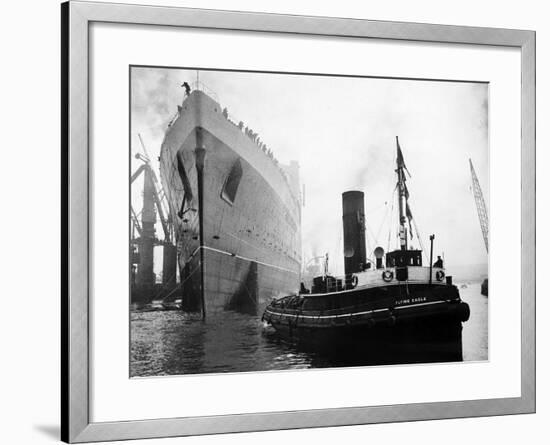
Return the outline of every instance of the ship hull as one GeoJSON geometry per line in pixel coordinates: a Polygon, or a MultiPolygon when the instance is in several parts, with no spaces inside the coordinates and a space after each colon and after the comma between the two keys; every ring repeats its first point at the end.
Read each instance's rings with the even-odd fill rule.
{"type": "Polygon", "coordinates": [[[301,257],[300,218],[300,206],[296,191],[280,167],[271,159],[234,124],[220,114],[219,105],[200,92],[196,92],[185,103],[186,107],[165,138],[161,152],[161,179],[168,198],[176,232],[182,304],[184,310],[208,313],[229,309],[256,314],[272,298],[295,292],[299,286],[301,257]]]}
{"type": "Polygon", "coordinates": [[[481,285],[481,294],[485,296],[488,296],[488,290],[489,282],[487,277],[486,279],[484,279],[481,285]]]}
{"type": "MultiPolygon", "coordinates": [[[[224,310],[234,310],[245,313],[259,314],[272,299],[290,292],[290,288],[295,289],[298,285],[295,273],[275,268],[258,262],[251,259],[233,255],[207,247],[203,249],[204,261],[204,309],[207,314],[218,312],[224,310]]],[[[182,308],[187,311],[194,312],[202,311],[202,296],[200,280],[200,268],[197,254],[197,260],[192,262],[196,269],[194,276],[187,277],[189,285],[184,285],[182,295],[182,308]]],[[[181,273],[183,277],[186,273],[184,268],[181,273]]]]}

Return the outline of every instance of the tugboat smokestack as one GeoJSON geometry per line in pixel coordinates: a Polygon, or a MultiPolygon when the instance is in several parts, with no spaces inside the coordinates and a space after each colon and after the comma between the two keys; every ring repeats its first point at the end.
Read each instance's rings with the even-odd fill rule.
{"type": "Polygon", "coordinates": [[[343,227],[345,275],[359,272],[363,270],[366,264],[365,220],[364,209],[364,193],[360,191],[347,191],[342,194],[343,212],[343,227]]]}

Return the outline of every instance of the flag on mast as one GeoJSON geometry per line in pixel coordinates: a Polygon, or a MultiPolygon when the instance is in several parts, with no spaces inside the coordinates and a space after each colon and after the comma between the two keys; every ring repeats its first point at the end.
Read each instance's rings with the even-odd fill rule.
{"type": "MultiPolygon", "coordinates": [[[[410,208],[408,200],[409,198],[409,192],[405,182],[407,180],[403,174],[402,179],[402,186],[404,190],[404,194],[406,203],[405,208],[405,213],[409,223],[409,231],[411,239],[413,239],[412,222],[413,217],[410,208]]],[[[408,173],[409,177],[411,176],[405,164],[404,158],[401,149],[398,138],[396,135],[397,154],[397,158],[396,160],[398,169],[403,169],[408,173]]]]}
{"type": "Polygon", "coordinates": [[[408,173],[409,177],[411,177],[410,173],[407,168],[405,164],[404,159],[399,142],[398,137],[397,135],[396,137],[397,151],[397,166],[398,168],[402,168],[408,173]]]}

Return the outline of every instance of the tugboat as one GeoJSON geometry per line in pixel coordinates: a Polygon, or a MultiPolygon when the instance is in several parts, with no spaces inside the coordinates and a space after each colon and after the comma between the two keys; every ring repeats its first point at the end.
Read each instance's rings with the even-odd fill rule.
{"type": "MultiPolygon", "coordinates": [[[[358,340],[363,345],[373,341],[377,349],[389,350],[398,345],[404,345],[407,350],[425,348],[445,353],[444,361],[462,360],[461,332],[463,322],[467,321],[470,313],[469,306],[461,300],[458,289],[452,282],[452,276],[447,276],[441,257],[433,263],[433,243],[435,236],[431,234],[430,265],[422,265],[422,250],[408,249],[408,235],[412,219],[405,173],[408,173],[397,137],[397,149],[396,167],[397,181],[396,187],[399,212],[399,248],[386,254],[381,246],[374,249],[374,260],[367,259],[365,236],[364,194],[360,191],[348,191],[343,194],[343,221],[345,277],[336,277],[329,275],[326,266],[324,275],[314,277],[311,291],[302,284],[298,293],[273,300],[265,309],[262,320],[273,327],[278,335],[293,342],[319,346],[340,348],[358,340]]],[[[402,355],[395,362],[430,361],[425,357],[404,359],[402,355]]]]}

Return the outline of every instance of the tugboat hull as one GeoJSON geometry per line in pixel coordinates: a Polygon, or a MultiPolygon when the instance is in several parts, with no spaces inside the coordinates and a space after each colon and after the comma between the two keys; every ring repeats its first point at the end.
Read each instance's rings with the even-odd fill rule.
{"type": "Polygon", "coordinates": [[[279,326],[277,332],[279,336],[303,350],[317,353],[320,359],[329,357],[332,366],[387,365],[398,364],[446,362],[462,361],[462,325],[461,321],[435,317],[427,320],[412,320],[397,322],[394,326],[382,325],[371,326],[363,325],[338,328],[329,328],[325,330],[314,330],[310,328],[291,328],[279,326]]]}
{"type": "MultiPolygon", "coordinates": [[[[277,307],[285,302],[275,302],[266,308],[263,319],[275,329],[278,335],[287,341],[297,344],[304,348],[346,357],[356,357],[358,353],[369,364],[407,363],[445,361],[462,361],[462,323],[469,318],[469,306],[460,300],[456,286],[410,286],[409,298],[396,297],[397,286],[389,286],[385,289],[373,289],[339,292],[334,298],[342,299],[343,294],[357,293],[354,297],[357,301],[363,299],[364,303],[335,310],[321,311],[311,311],[291,308],[293,302],[290,298],[286,307],[277,307]]],[[[324,296],[302,295],[293,298],[302,301],[301,306],[307,306],[306,299],[322,298],[324,296]]]]}

